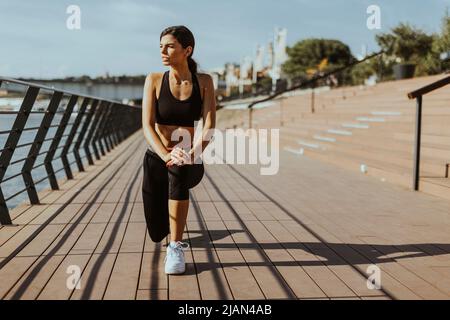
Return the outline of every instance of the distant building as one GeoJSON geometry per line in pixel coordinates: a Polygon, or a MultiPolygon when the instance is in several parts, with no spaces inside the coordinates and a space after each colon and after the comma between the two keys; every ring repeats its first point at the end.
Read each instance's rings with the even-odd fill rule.
{"type": "Polygon", "coordinates": [[[273,40],[269,41],[266,47],[257,44],[255,56],[254,58],[247,56],[241,59],[240,63],[226,63],[224,67],[215,69],[208,72],[212,75],[215,82],[216,96],[228,96],[240,93],[250,92],[255,89],[255,85],[261,78],[268,77],[272,78],[272,91],[276,90],[278,83],[283,76],[281,68],[282,64],[286,62],[288,58],[286,50],[287,40],[287,28],[275,28],[273,40]]]}

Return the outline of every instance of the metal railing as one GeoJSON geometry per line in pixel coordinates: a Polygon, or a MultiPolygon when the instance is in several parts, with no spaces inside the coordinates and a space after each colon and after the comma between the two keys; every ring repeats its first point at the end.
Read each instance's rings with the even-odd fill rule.
{"type": "Polygon", "coordinates": [[[407,95],[409,99],[416,99],[416,116],[415,137],[414,156],[413,179],[413,188],[415,191],[419,190],[420,168],[420,159],[421,137],[422,115],[422,111],[423,95],[447,85],[450,83],[450,75],[439,80],[427,85],[423,87],[408,93],[407,95]]]}
{"type": "Polygon", "coordinates": [[[25,93],[19,111],[0,111],[0,116],[7,114],[16,114],[11,129],[0,128],[0,135],[8,135],[4,146],[0,151],[0,222],[3,226],[12,224],[7,202],[13,198],[26,191],[31,204],[40,204],[36,185],[48,179],[52,190],[59,190],[56,174],[63,169],[68,180],[73,178],[71,164],[76,163],[79,171],[84,171],[80,148],[84,150],[89,166],[94,164],[91,148],[97,160],[103,156],[117,145],[133,133],[141,128],[141,106],[126,105],[119,102],[61,90],[34,83],[22,81],[10,78],[0,77],[0,90],[3,83],[12,83],[23,86],[25,93]],[[2,183],[6,182],[21,175],[26,187],[5,198],[2,189],[2,183]],[[41,91],[49,96],[49,102],[44,111],[32,111],[41,91]],[[30,114],[40,114],[44,114],[39,126],[25,128],[30,114]],[[4,178],[10,165],[16,165],[24,161],[20,173],[4,178]],[[18,144],[24,131],[35,131],[33,142],[18,144]],[[16,150],[24,147],[30,147],[27,156],[11,162],[13,156],[16,150]],[[33,180],[32,171],[42,166],[45,168],[47,175],[37,181],[33,180]],[[61,169],[55,171],[52,162],[60,158],[63,165],[61,169]],[[57,125],[51,125],[56,113],[61,113],[62,117],[57,125]],[[58,111],[63,98],[69,100],[62,112],[58,111]],[[44,162],[35,166],[36,158],[45,154],[44,162]],[[56,128],[55,135],[51,138],[46,138],[50,128],[56,128]],[[71,146],[75,161],[69,162],[68,157],[71,146]],[[42,145],[46,142],[50,143],[48,150],[41,152],[42,145]],[[55,158],[55,154],[58,149],[62,149],[59,156],[55,158]],[[69,123],[71,116],[76,116],[74,121],[69,123]],[[78,106],[78,111],[74,112],[74,106],[78,106]],[[63,134],[68,129],[68,134],[63,134]]]}

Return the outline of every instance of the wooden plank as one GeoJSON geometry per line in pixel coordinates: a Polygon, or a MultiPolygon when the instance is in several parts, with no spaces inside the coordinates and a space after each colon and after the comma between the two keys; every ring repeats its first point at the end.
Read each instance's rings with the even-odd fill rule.
{"type": "Polygon", "coordinates": [[[240,252],[236,250],[216,250],[217,254],[223,266],[223,269],[233,295],[234,299],[240,300],[257,299],[265,299],[264,295],[249,267],[243,258],[240,252]]]}
{"type": "MultiPolygon", "coordinates": [[[[40,226],[36,225],[32,225],[28,226],[25,226],[18,231],[18,232],[14,234],[14,236],[4,243],[0,248],[0,261],[3,261],[2,257],[3,258],[7,257],[15,251],[19,245],[35,232],[38,228],[40,226]]],[[[10,227],[13,228],[15,227],[10,227]]]]}
{"type": "Polygon", "coordinates": [[[222,222],[218,221],[207,221],[206,226],[210,233],[216,233],[221,236],[212,238],[217,255],[223,267],[224,272],[234,299],[264,299],[265,297],[250,268],[244,258],[242,254],[238,249],[232,236],[229,232],[230,229],[222,222]]]}
{"type": "Polygon", "coordinates": [[[195,263],[202,299],[207,300],[228,300],[232,299],[232,295],[218,257],[214,250],[193,250],[192,252],[195,263]]]}
{"type": "Polygon", "coordinates": [[[165,251],[156,251],[149,253],[144,253],[143,257],[142,262],[141,270],[139,280],[139,290],[168,290],[168,277],[164,271],[164,263],[165,251]]]}
{"type": "Polygon", "coordinates": [[[4,297],[20,278],[34,262],[38,258],[34,257],[18,257],[14,258],[0,270],[0,298],[3,299],[4,297]]]}
{"type": "MultiPolygon", "coordinates": [[[[196,268],[194,264],[192,252],[192,248],[188,248],[190,249],[185,250],[185,256],[186,266],[185,273],[181,275],[168,275],[169,287],[169,300],[198,300],[202,299],[199,287],[196,268]]],[[[185,230],[183,234],[183,239],[188,239],[188,235],[185,230]]]]}
{"type": "Polygon", "coordinates": [[[64,230],[59,234],[53,236],[56,236],[55,240],[47,247],[44,252],[39,254],[55,256],[56,255],[67,255],[80,237],[85,229],[87,225],[85,224],[70,224],[65,226],[64,230]]]}
{"type": "Polygon", "coordinates": [[[105,300],[132,300],[136,299],[137,290],[139,281],[139,273],[142,257],[142,253],[120,253],[117,257],[110,279],[108,283],[104,297],[105,300]]]}
{"type": "Polygon", "coordinates": [[[81,204],[69,204],[49,223],[52,224],[65,224],[69,223],[80,214],[82,213],[82,208],[86,207],[81,204]]]}
{"type": "Polygon", "coordinates": [[[136,300],[167,300],[168,298],[168,294],[167,290],[164,289],[160,290],[140,290],[142,289],[138,290],[136,300]]]}
{"type": "MultiPolygon", "coordinates": [[[[34,262],[23,276],[21,276],[18,282],[11,290],[5,298],[11,300],[33,300],[37,298],[43,288],[50,279],[55,271],[64,259],[64,256],[42,257],[37,258],[34,262]]],[[[18,257],[13,259],[19,259],[18,257]]]]}
{"type": "Polygon", "coordinates": [[[120,253],[129,252],[143,252],[146,230],[146,223],[128,223],[127,226],[124,238],[120,247],[120,253]]]}
{"type": "Polygon", "coordinates": [[[65,226],[63,225],[48,225],[28,244],[16,255],[19,256],[38,256],[42,254],[55,239],[63,230],[65,226]]]}
{"type": "MultiPolygon", "coordinates": [[[[299,272],[301,277],[301,268],[297,264],[292,257],[289,256],[275,240],[270,238],[268,234],[261,234],[253,228],[259,222],[251,221],[246,221],[246,227],[263,249],[267,244],[268,250],[261,250],[259,246],[254,246],[254,249],[241,249],[241,253],[253,272],[257,281],[267,298],[271,299],[278,298],[294,298],[302,295],[299,290],[299,295],[294,295],[295,290],[288,284],[295,282],[292,278],[288,280],[288,276],[294,274],[289,270],[293,268],[299,272]],[[288,260],[290,264],[281,269],[276,265],[270,257],[283,260],[288,260]]],[[[235,233],[232,236],[238,247],[243,247],[247,248],[252,247],[253,243],[252,237],[245,233],[235,233]]],[[[240,226],[240,222],[225,221],[227,228],[235,229],[240,226]]],[[[320,290],[316,290],[317,294],[316,296],[320,296],[320,290]]]]}
{"type": "Polygon", "coordinates": [[[203,300],[228,300],[233,298],[227,281],[218,257],[210,240],[209,234],[202,221],[189,221],[187,224],[187,228],[194,261],[198,279],[198,283],[203,300]],[[192,231],[195,231],[194,235],[197,235],[199,230],[203,231],[203,234],[196,240],[192,238],[192,231]]]}
{"type": "Polygon", "coordinates": [[[72,249],[71,248],[70,254],[91,254],[96,248],[106,228],[107,224],[105,223],[97,223],[95,224],[88,224],[84,230],[80,238],[76,242],[72,249]]]}
{"type": "Polygon", "coordinates": [[[70,297],[71,300],[101,300],[105,292],[117,255],[115,254],[92,254],[86,267],[81,274],[80,285],[80,289],[75,289],[70,297]]]}
{"type": "Polygon", "coordinates": [[[59,266],[48,282],[45,286],[42,291],[37,298],[39,300],[68,300],[71,295],[74,288],[70,285],[77,283],[69,281],[75,276],[72,272],[70,274],[71,268],[78,268],[80,272],[85,268],[90,256],[88,255],[68,255],[59,266]]]}
{"type": "Polygon", "coordinates": [[[95,253],[101,253],[105,254],[114,253],[118,253],[125,234],[126,226],[127,228],[127,223],[108,223],[104,232],[98,244],[95,249],[95,253]]]}
{"type": "Polygon", "coordinates": [[[8,226],[4,228],[0,229],[0,247],[10,239],[25,226],[19,225],[21,226],[8,226]]]}

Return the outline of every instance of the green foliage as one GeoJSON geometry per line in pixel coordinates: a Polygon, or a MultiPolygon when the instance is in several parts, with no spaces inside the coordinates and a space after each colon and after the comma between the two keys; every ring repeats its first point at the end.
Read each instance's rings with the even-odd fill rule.
{"type": "Polygon", "coordinates": [[[272,87],[272,79],[270,76],[267,76],[260,78],[257,83],[252,85],[254,89],[259,92],[259,91],[266,90],[270,91],[272,87]]]}
{"type": "Polygon", "coordinates": [[[450,60],[445,61],[441,61],[439,57],[441,53],[450,51],[450,17],[447,10],[445,15],[442,20],[441,34],[435,36],[432,48],[431,56],[428,62],[429,68],[432,72],[436,73],[441,71],[450,69],[450,60]]]}
{"type": "Polygon", "coordinates": [[[428,54],[431,50],[433,43],[433,36],[427,34],[421,30],[404,23],[400,23],[397,27],[393,27],[390,33],[384,33],[376,35],[376,40],[379,45],[386,53],[388,55],[400,58],[402,63],[414,63],[416,64],[422,61],[428,54]]]}
{"type": "MultiPolygon", "coordinates": [[[[350,74],[351,74],[352,83],[353,85],[357,85],[364,84],[364,81],[368,78],[376,73],[376,65],[370,60],[367,60],[354,66],[351,70],[350,74]]],[[[376,60],[377,59],[373,59],[371,60],[376,60]]]]}
{"type": "Polygon", "coordinates": [[[325,59],[328,59],[328,64],[321,72],[326,72],[353,62],[355,59],[351,53],[350,48],[345,44],[337,40],[309,38],[298,42],[294,46],[286,48],[289,58],[282,67],[283,72],[292,78],[305,77],[308,75],[308,69],[317,69],[319,64],[325,59]]]}

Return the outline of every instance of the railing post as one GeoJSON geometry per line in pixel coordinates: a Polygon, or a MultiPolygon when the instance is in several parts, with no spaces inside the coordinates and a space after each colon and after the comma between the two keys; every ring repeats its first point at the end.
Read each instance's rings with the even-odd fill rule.
{"type": "MultiPolygon", "coordinates": [[[[109,142],[104,138],[105,130],[110,118],[112,106],[112,102],[106,106],[103,118],[102,119],[96,133],[95,132],[94,138],[92,143],[98,142],[102,156],[106,154],[104,149],[106,148],[106,152],[110,152],[109,142]],[[103,143],[105,144],[105,148],[103,147],[103,143]],[[103,138],[103,142],[102,144],[102,140],[103,138]]],[[[97,158],[98,161],[101,158],[97,158]]]]}
{"type": "MultiPolygon", "coordinates": [[[[93,135],[92,141],[92,145],[94,149],[97,160],[100,160],[100,156],[96,147],[98,142],[98,144],[102,157],[106,154],[104,149],[105,149],[100,138],[102,132],[108,118],[109,110],[111,103],[105,102],[103,103],[104,107],[103,109],[102,107],[102,113],[100,117],[99,122],[95,131],[93,135]]],[[[107,148],[108,150],[109,152],[109,148],[107,148]]]]}
{"type": "Polygon", "coordinates": [[[94,117],[93,122],[90,128],[87,136],[84,142],[84,146],[85,152],[86,153],[89,165],[94,165],[94,162],[90,153],[89,148],[90,143],[92,147],[94,152],[95,157],[99,160],[100,156],[98,152],[98,149],[94,140],[93,139],[95,132],[97,132],[99,126],[102,118],[104,115],[106,110],[106,106],[107,102],[103,101],[101,101],[94,117]]]}
{"type": "MultiPolygon", "coordinates": [[[[21,171],[22,175],[30,201],[30,204],[40,204],[38,196],[32,176],[31,172],[49,129],[60,102],[63,96],[62,92],[55,91],[52,95],[51,99],[44,116],[38,129],[33,143],[29,151],[21,171]]],[[[47,163],[44,159],[45,168],[49,177],[50,184],[53,190],[58,189],[54,172],[51,162],[51,157],[47,163]]]]}
{"type": "MultiPolygon", "coordinates": [[[[89,125],[94,114],[99,101],[100,100],[94,99],[96,100],[92,100],[89,111],[86,116],[81,130],[78,136],[77,140],[73,149],[73,151],[79,171],[85,171],[82,162],[79,152],[79,149],[86,133],[89,125]]],[[[91,156],[89,150],[88,149],[86,155],[89,159],[91,156]]]]}
{"type": "Polygon", "coordinates": [[[111,135],[113,139],[114,143],[115,146],[121,143],[121,121],[122,109],[123,109],[122,105],[118,104],[117,104],[114,109],[115,110],[114,117],[113,121],[109,124],[110,128],[111,135]]]}
{"type": "MultiPolygon", "coordinates": [[[[40,88],[29,86],[23,100],[19,111],[14,122],[5,144],[4,149],[0,156],[0,183],[2,182],[13,155],[29,116],[40,89],[40,88]]],[[[0,223],[3,225],[11,225],[12,223],[3,193],[0,191],[0,223]]]]}
{"type": "Polygon", "coordinates": [[[76,134],[82,119],[85,113],[86,108],[89,103],[91,99],[89,98],[83,98],[83,101],[80,106],[77,99],[76,103],[78,104],[78,108],[77,115],[73,123],[68,137],[61,153],[61,157],[66,175],[68,179],[73,179],[73,175],[67,156],[69,149],[72,145],[73,140],[76,134]]]}
{"type": "Polygon", "coordinates": [[[422,95],[418,95],[416,99],[416,120],[415,137],[414,160],[413,183],[413,189],[418,192],[419,189],[420,167],[420,158],[421,136],[421,131],[422,99],[422,95]]]}
{"type": "MultiPolygon", "coordinates": [[[[55,174],[53,168],[52,163],[54,156],[62,138],[73,111],[75,105],[78,99],[78,95],[72,95],[69,100],[65,108],[64,112],[50,146],[47,154],[44,160],[45,167],[47,171],[48,177],[53,190],[59,190],[59,188],[55,174]]],[[[61,152],[60,156],[63,162],[64,167],[69,164],[64,162],[63,153],[61,152]]],[[[56,108],[55,114],[57,110],[56,108]]]]}
{"type": "Polygon", "coordinates": [[[311,113],[314,113],[315,111],[315,94],[314,85],[311,90],[311,113]]]}
{"type": "Polygon", "coordinates": [[[120,105],[114,103],[113,107],[111,120],[108,122],[107,127],[107,134],[111,143],[111,147],[113,150],[118,143],[118,139],[117,134],[118,133],[117,129],[119,128],[118,124],[120,123],[119,121],[119,117],[118,115],[120,111],[120,105]]]}
{"type": "Polygon", "coordinates": [[[249,124],[249,129],[253,128],[252,127],[252,115],[253,109],[251,106],[249,109],[249,121],[248,126],[249,124]]]}
{"type": "Polygon", "coordinates": [[[118,116],[119,119],[121,119],[116,129],[117,135],[119,139],[119,143],[121,143],[125,138],[124,126],[125,112],[124,108],[121,104],[120,106],[120,110],[118,116]]]}
{"type": "Polygon", "coordinates": [[[115,102],[111,107],[111,115],[106,126],[105,138],[108,140],[112,151],[112,149],[114,149],[117,144],[116,138],[115,137],[113,133],[115,129],[115,125],[117,121],[117,110],[118,106],[115,102]]]}

